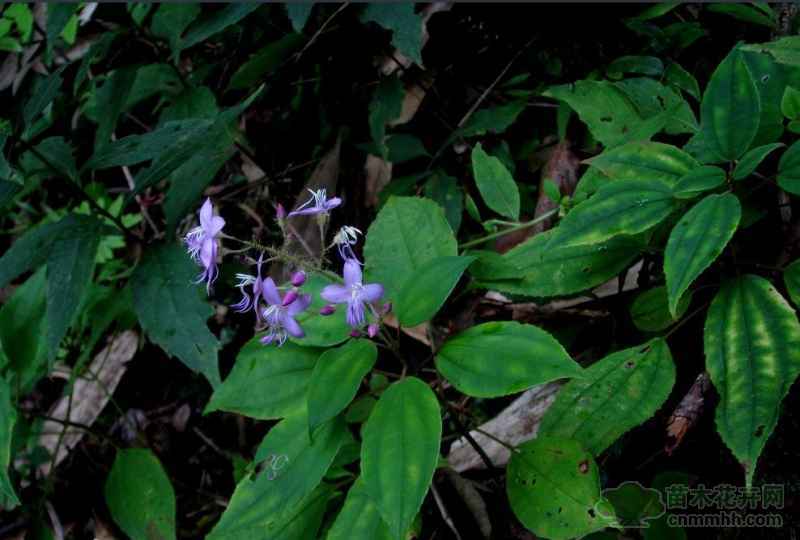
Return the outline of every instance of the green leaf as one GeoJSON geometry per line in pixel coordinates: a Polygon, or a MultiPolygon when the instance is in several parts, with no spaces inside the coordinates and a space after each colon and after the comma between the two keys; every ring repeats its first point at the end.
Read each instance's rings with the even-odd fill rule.
{"type": "Polygon", "coordinates": [[[8,474],[8,470],[11,463],[11,451],[12,439],[17,416],[17,413],[13,403],[12,392],[9,384],[4,378],[0,377],[0,497],[5,500],[1,506],[5,506],[7,510],[12,508],[20,503],[13,485],[8,474]]]}
{"type": "Polygon", "coordinates": [[[670,326],[681,318],[691,303],[692,293],[684,294],[678,302],[675,317],[669,313],[667,290],[665,286],[659,286],[648,290],[638,295],[632,304],[630,309],[631,317],[635,326],[639,329],[646,332],[658,332],[670,326]]]}
{"type": "Polygon", "coordinates": [[[360,476],[349,490],[343,506],[327,535],[326,540],[394,540],[366,489],[363,480],[360,476]]]}
{"type": "Polygon", "coordinates": [[[212,314],[210,306],[200,298],[200,288],[194,283],[198,270],[184,250],[176,245],[161,245],[147,250],[133,273],[131,280],[133,291],[134,307],[142,327],[153,342],[160,346],[169,354],[177,357],[189,368],[205,375],[214,387],[220,380],[217,358],[218,340],[209,330],[206,321],[212,314]]]}
{"type": "Polygon", "coordinates": [[[773,57],[776,62],[793,66],[800,66],[800,36],[786,36],[769,43],[744,45],[740,48],[745,51],[762,52],[767,53],[773,57]]]}
{"type": "Polygon", "coordinates": [[[95,150],[111,141],[111,136],[115,129],[119,117],[123,110],[132,87],[136,78],[136,68],[127,67],[115,70],[106,80],[102,86],[96,90],[96,114],[99,120],[98,128],[95,134],[95,150]]]}
{"type": "Polygon", "coordinates": [[[681,178],[673,187],[673,192],[675,197],[681,199],[687,199],[692,198],[705,191],[711,190],[724,184],[726,180],[726,175],[724,170],[718,167],[706,165],[692,170],[681,178]]]}
{"type": "Polygon", "coordinates": [[[794,120],[800,117],[800,91],[787,85],[781,100],[781,111],[784,117],[790,120],[794,120]]]}
{"type": "Polygon", "coordinates": [[[421,50],[422,46],[422,16],[415,13],[415,4],[411,2],[398,2],[394,3],[383,3],[369,4],[360,19],[365,22],[374,22],[386,29],[392,31],[392,43],[394,47],[418,65],[422,66],[421,50]]]}
{"type": "Polygon", "coordinates": [[[303,287],[304,291],[312,295],[312,301],[308,309],[296,317],[296,319],[305,332],[306,336],[300,339],[290,338],[296,344],[305,347],[330,347],[341,343],[348,339],[351,329],[346,320],[346,309],[337,309],[335,313],[326,316],[320,315],[319,310],[328,303],[319,294],[325,286],[334,283],[330,278],[321,274],[310,274],[303,287]]]}
{"type": "Polygon", "coordinates": [[[785,286],[793,303],[797,306],[800,306],[800,259],[799,259],[786,266],[783,272],[783,277],[785,286]]]}
{"type": "Polygon", "coordinates": [[[187,88],[172,99],[172,103],[167,107],[163,109],[159,117],[159,125],[163,125],[171,121],[189,120],[193,118],[211,119],[216,118],[219,113],[219,108],[216,102],[216,98],[211,90],[205,86],[187,88]]]}
{"type": "Polygon", "coordinates": [[[629,142],[646,140],[663,128],[663,123],[645,123],[631,99],[619,88],[611,82],[582,80],[568,85],[552,87],[542,94],[566,102],[587,126],[592,135],[604,146],[611,147],[629,142]]]}
{"type": "Polygon", "coordinates": [[[656,142],[635,142],[607,150],[595,157],[588,160],[589,164],[614,180],[632,180],[651,179],[660,180],[672,186],[688,173],[700,165],[695,159],[685,152],[674,146],[656,142]]]}
{"type": "Polygon", "coordinates": [[[57,236],[59,229],[59,223],[48,223],[39,225],[27,231],[12,244],[0,258],[0,287],[4,287],[17,277],[27,271],[44,263],[48,256],[50,246],[57,236]]]}
{"type": "Polygon", "coordinates": [[[326,421],[332,418],[347,407],[356,395],[362,380],[371,370],[377,358],[377,348],[371,341],[364,339],[353,339],[340,347],[325,351],[317,361],[308,384],[308,409],[309,429],[312,430],[326,421]]]}
{"type": "Polygon", "coordinates": [[[779,161],[777,179],[779,186],[786,191],[796,195],[800,195],[800,141],[796,141],[786,150],[779,161]]]}
{"type": "Polygon", "coordinates": [[[407,327],[413,327],[429,320],[436,314],[452,292],[465,270],[476,258],[468,257],[447,256],[430,260],[410,274],[398,293],[395,304],[395,312],[400,323],[407,327]]]}
{"type": "Polygon", "coordinates": [[[472,160],[473,174],[478,188],[484,201],[489,208],[502,215],[514,220],[519,220],[520,202],[519,190],[511,174],[497,157],[491,156],[484,151],[479,142],[472,150],[472,160]]]}
{"type": "Polygon", "coordinates": [[[52,50],[55,40],[61,35],[75,11],[77,6],[71,3],[53,3],[52,5],[48,5],[46,27],[47,49],[48,51],[52,50]]]}
{"type": "Polygon", "coordinates": [[[463,126],[456,131],[455,135],[467,138],[477,136],[483,136],[490,132],[496,134],[501,134],[507,130],[516,120],[520,113],[526,108],[526,101],[518,101],[504,105],[479,109],[465,122],[463,126]]]}
{"type": "Polygon", "coordinates": [[[732,176],[734,180],[742,180],[750,176],[764,159],[772,152],[777,149],[786,146],[782,143],[773,143],[754,148],[745,153],[738,162],[733,172],[732,176]]]}
{"type": "Polygon", "coordinates": [[[364,250],[365,264],[369,282],[379,282],[385,286],[385,299],[393,299],[396,295],[408,276],[427,262],[437,257],[457,255],[457,242],[441,208],[434,202],[427,199],[411,197],[391,197],[380,211],[367,232],[364,250]]]}
{"type": "Polygon", "coordinates": [[[783,132],[783,117],[780,107],[781,100],[788,84],[798,85],[797,70],[776,63],[769,55],[743,51],[742,56],[746,63],[758,91],[761,111],[758,131],[750,146],[754,147],[778,141],[783,132]]]}
{"type": "Polygon", "coordinates": [[[699,101],[701,96],[698,83],[695,77],[676,62],[671,62],[666,68],[664,76],[667,83],[687,93],[699,101]]]}
{"type": "Polygon", "coordinates": [[[59,237],[51,246],[47,258],[47,303],[46,307],[47,329],[46,340],[50,358],[55,358],[60,342],[70,327],[92,278],[96,253],[101,238],[102,224],[92,217],[70,214],[59,222],[59,237]]]}
{"type": "Polygon", "coordinates": [[[649,78],[640,77],[638,78],[626,79],[615,83],[635,105],[641,117],[648,122],[643,122],[641,127],[637,125],[637,130],[644,128],[650,123],[655,126],[663,126],[664,131],[669,134],[696,133],[699,128],[697,120],[690,106],[681,95],[669,87],[649,78]]]}
{"type": "Polygon", "coordinates": [[[708,144],[722,157],[728,160],[735,160],[746,152],[758,131],[761,108],[759,94],[749,68],[740,50],[736,47],[719,65],[713,73],[704,93],[701,105],[701,116],[702,128],[707,138],[708,144]]]}
{"type": "Polygon", "coordinates": [[[314,2],[310,2],[306,3],[289,3],[285,4],[288,17],[291,23],[293,30],[298,33],[301,33],[307,22],[310,16],[314,6],[314,2]]]}
{"type": "Polygon", "coordinates": [[[302,34],[290,33],[262,48],[241,65],[231,78],[228,89],[247,89],[259,83],[267,76],[280,67],[296,51],[305,43],[306,39],[302,34]]]}
{"type": "Polygon", "coordinates": [[[443,209],[447,220],[454,232],[459,230],[464,209],[464,194],[460,187],[457,179],[443,173],[436,173],[425,183],[424,192],[425,196],[437,202],[443,209]]]}
{"type": "Polygon", "coordinates": [[[26,3],[8,3],[3,12],[3,17],[14,21],[21,38],[23,42],[27,42],[30,38],[33,29],[34,21],[33,13],[26,3]]]}
{"type": "Polygon", "coordinates": [[[252,12],[259,8],[261,4],[257,3],[241,3],[239,4],[230,4],[226,5],[222,8],[212,12],[208,12],[189,26],[180,41],[180,49],[185,49],[204,41],[231,25],[235,24],[252,12]]]}
{"type": "Polygon", "coordinates": [[[496,264],[485,264],[480,260],[472,265],[470,271],[480,279],[481,285],[493,289],[536,297],[547,297],[569,295],[590,289],[605,282],[621,272],[638,257],[643,246],[641,241],[628,237],[618,237],[595,246],[564,247],[551,245],[550,240],[555,233],[554,229],[536,235],[504,254],[496,264]]]}
{"type": "Polygon", "coordinates": [[[409,529],[431,483],[439,458],[439,450],[442,428],[439,405],[433,391],[422,381],[412,376],[391,385],[382,395],[362,430],[361,471],[366,490],[395,539],[401,539],[409,529]]]}
{"type": "Polygon", "coordinates": [[[668,346],[663,339],[655,339],[643,345],[616,352],[598,361],[583,371],[583,377],[569,381],[558,393],[555,401],[545,414],[541,422],[538,436],[543,438],[556,437],[574,439],[595,456],[600,454],[625,433],[652,417],[669,396],[675,381],[675,368],[668,346]]]}
{"type": "Polygon", "coordinates": [[[583,370],[570,357],[558,341],[545,331],[532,325],[509,322],[486,322],[468,329],[447,340],[436,355],[436,368],[461,392],[474,397],[496,397],[520,392],[536,385],[559,379],[582,376],[583,370]],[[502,351],[502,361],[498,362],[498,351],[502,351]]]}
{"type": "Polygon", "coordinates": [[[676,316],[678,303],[681,297],[695,279],[719,256],[734,234],[741,218],[741,208],[737,196],[727,193],[707,196],[685,214],[673,228],[666,246],[664,257],[664,269],[669,299],[669,310],[672,315],[676,316]]]}
{"type": "Polygon", "coordinates": [[[285,419],[272,428],[263,440],[257,451],[254,464],[264,463],[263,471],[245,477],[238,484],[222,517],[207,538],[231,540],[236,539],[308,538],[310,536],[287,536],[285,531],[292,521],[297,521],[298,510],[308,503],[308,497],[320,483],[342,445],[347,439],[348,434],[341,419],[329,422],[314,431],[313,436],[309,437],[307,418],[305,414],[299,414],[285,419]]]}
{"type": "Polygon", "coordinates": [[[386,138],[386,145],[388,149],[388,161],[395,164],[407,162],[417,158],[430,156],[423,143],[418,137],[408,134],[395,134],[386,138]]]}
{"type": "Polygon", "coordinates": [[[386,125],[400,115],[402,111],[402,104],[405,93],[401,79],[393,76],[382,79],[373,96],[369,106],[369,122],[370,130],[373,140],[379,151],[379,155],[384,158],[388,157],[388,149],[385,142],[386,134],[386,125]]]}
{"type": "Polygon", "coordinates": [[[591,532],[615,525],[614,510],[610,503],[601,496],[599,470],[591,454],[582,448],[578,442],[568,439],[540,437],[522,444],[512,453],[507,469],[506,490],[512,510],[526,528],[532,531],[539,537],[557,540],[581,537],[591,532]]]}
{"type": "Polygon", "coordinates": [[[760,25],[772,29],[776,28],[776,21],[762,12],[750,6],[743,4],[709,4],[706,9],[709,11],[726,14],[735,19],[760,25]]]}
{"type": "Polygon", "coordinates": [[[577,205],[560,223],[550,242],[550,246],[573,246],[599,243],[619,235],[630,235],[642,232],[658,224],[675,210],[676,203],[669,185],[659,180],[628,180],[604,185],[589,199],[577,205]]]}
{"type": "Polygon", "coordinates": [[[37,381],[46,374],[48,363],[48,350],[45,340],[41,338],[47,334],[45,314],[47,297],[46,292],[47,285],[46,270],[42,267],[20,286],[16,288],[11,296],[0,309],[0,343],[8,359],[6,375],[22,395],[29,392],[37,381]]]}
{"type": "Polygon", "coordinates": [[[121,529],[133,540],[150,540],[155,538],[172,539],[176,538],[176,504],[174,491],[167,475],[158,459],[150,450],[139,448],[119,450],[105,484],[105,498],[112,516],[121,529]]]}
{"type": "Polygon", "coordinates": [[[664,69],[663,63],[659,58],[650,56],[623,56],[616,59],[610,63],[606,70],[609,75],[616,79],[620,78],[624,73],[633,73],[653,76],[657,77],[661,75],[664,69]]]}
{"type": "MultiPolygon", "coordinates": [[[[63,82],[62,73],[67,68],[66,64],[46,77],[38,78],[31,89],[30,96],[25,102],[22,107],[22,117],[26,131],[31,128],[35,119],[53,100],[57,96],[63,82]]],[[[69,4],[53,4],[61,6],[69,4]]]]}
{"type": "Polygon", "coordinates": [[[181,35],[184,31],[197,17],[201,12],[201,6],[193,3],[166,3],[158,6],[152,18],[150,29],[152,34],[168,41],[171,49],[174,52],[180,50],[181,35]]]}
{"type": "Polygon", "coordinates": [[[747,487],[752,486],[757,461],[778,420],[781,402],[800,372],[800,327],[795,312],[766,279],[752,275],[744,275],[724,285],[713,301],[707,316],[704,333],[706,368],[720,397],[715,414],[717,430],[725,443],[744,467],[747,487]]]}
{"type": "Polygon", "coordinates": [[[301,347],[290,342],[285,343],[282,347],[268,347],[260,343],[258,337],[254,337],[243,348],[238,355],[232,371],[221,385],[216,388],[206,408],[205,413],[221,410],[235,413],[262,420],[283,418],[303,411],[305,407],[307,392],[314,368],[320,355],[320,349],[301,347]],[[259,388],[258,392],[249,391],[255,387],[259,388]]]}

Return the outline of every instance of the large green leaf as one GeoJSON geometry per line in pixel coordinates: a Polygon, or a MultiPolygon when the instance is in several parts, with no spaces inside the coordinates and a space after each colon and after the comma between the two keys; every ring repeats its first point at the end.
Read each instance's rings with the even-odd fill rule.
{"type": "Polygon", "coordinates": [[[19,504],[19,500],[9,477],[8,470],[11,463],[11,448],[12,440],[17,414],[12,399],[12,394],[10,385],[4,378],[0,377],[0,502],[5,501],[5,504],[0,504],[0,507],[6,506],[8,509],[19,504]]]}
{"type": "Polygon", "coordinates": [[[487,322],[468,329],[447,340],[436,355],[436,367],[460,392],[477,397],[496,397],[519,392],[536,385],[563,378],[581,377],[583,372],[579,365],[573,361],[558,341],[545,331],[531,325],[514,322],[487,322]]]}
{"type": "Polygon", "coordinates": [[[789,296],[796,306],[800,306],[800,259],[797,259],[790,264],[785,268],[783,273],[784,283],[789,294],[789,296]]]}
{"type": "Polygon", "coordinates": [[[572,247],[552,246],[549,242],[556,230],[551,230],[537,235],[514,248],[501,257],[491,258],[486,262],[481,260],[473,264],[469,270],[479,279],[479,285],[497,290],[537,297],[549,297],[573,294],[590,289],[605,282],[621,272],[639,255],[643,246],[642,241],[629,237],[618,237],[594,246],[578,246],[572,247]]]}
{"type": "Polygon", "coordinates": [[[507,469],[506,489],[512,510],[522,523],[539,537],[557,540],[581,537],[589,533],[615,524],[614,509],[601,495],[599,470],[591,454],[581,447],[577,441],[568,439],[540,437],[520,445],[512,454],[507,469]]]}
{"type": "Polygon", "coordinates": [[[415,4],[411,2],[393,2],[391,3],[382,3],[368,4],[362,16],[362,20],[366,22],[374,22],[387,29],[392,31],[392,45],[417,64],[422,65],[421,53],[423,24],[421,14],[415,14],[415,4]]]}
{"type": "Polygon", "coordinates": [[[265,530],[257,528],[255,532],[262,532],[264,536],[255,536],[253,532],[245,532],[238,536],[227,536],[226,539],[233,538],[244,540],[257,540],[261,538],[265,540],[293,540],[318,538],[317,533],[321,525],[329,501],[337,497],[337,493],[332,485],[323,483],[319,485],[290,510],[286,512],[277,520],[271,523],[265,530]]]}
{"type": "Polygon", "coordinates": [[[201,11],[201,5],[192,3],[166,3],[159,5],[152,18],[150,26],[150,31],[156,36],[168,40],[170,47],[173,51],[179,50],[180,46],[181,35],[188,26],[194,21],[201,11]]]}
{"type": "Polygon", "coordinates": [[[150,450],[139,448],[119,450],[105,485],[105,497],[112,516],[121,529],[133,540],[170,539],[176,538],[176,504],[174,491],[168,477],[156,456],[150,450]]]}
{"type": "Polygon", "coordinates": [[[673,192],[675,197],[683,199],[688,199],[693,198],[705,191],[711,190],[725,183],[726,179],[726,175],[724,170],[715,166],[705,165],[694,169],[685,175],[674,185],[673,192]]]}
{"type": "Polygon", "coordinates": [[[205,374],[212,386],[216,386],[220,380],[217,358],[218,340],[209,330],[206,321],[212,314],[212,308],[200,298],[200,287],[194,284],[198,269],[183,249],[176,245],[167,244],[148,249],[131,277],[135,311],[143,328],[151,340],[182,361],[190,369],[205,374]]]}
{"type": "Polygon", "coordinates": [[[443,173],[439,173],[432,176],[425,184],[425,196],[437,202],[443,209],[448,222],[454,232],[458,232],[462,220],[462,216],[464,209],[464,193],[457,179],[443,173]]]}
{"type": "Polygon", "coordinates": [[[781,157],[778,168],[777,181],[781,188],[788,192],[796,195],[800,195],[800,141],[795,141],[784,153],[781,157]]]}
{"type": "Polygon", "coordinates": [[[238,69],[231,78],[228,89],[247,89],[253,87],[283,64],[306,40],[302,34],[296,33],[290,33],[260,49],[243,64],[238,69]]]}
{"type": "Polygon", "coordinates": [[[737,196],[727,193],[707,196],[684,215],[673,228],[666,246],[664,257],[664,271],[666,278],[670,313],[675,317],[680,299],[691,284],[720,254],[728,243],[737,229],[741,216],[741,208],[737,196]]]}
{"type": "Polygon", "coordinates": [[[380,515],[375,504],[370,497],[362,479],[358,478],[348,492],[343,506],[327,535],[326,540],[394,540],[380,515]]]}
{"type": "Polygon", "coordinates": [[[46,374],[48,363],[48,349],[43,336],[47,335],[45,314],[47,297],[46,292],[47,288],[46,271],[43,267],[16,289],[12,295],[0,309],[0,343],[8,359],[8,365],[4,366],[7,378],[23,394],[27,393],[40,377],[46,374]]]}
{"type": "Polygon", "coordinates": [[[688,308],[691,302],[692,294],[683,294],[678,304],[674,318],[670,313],[666,286],[659,286],[648,290],[638,295],[632,304],[630,310],[631,317],[635,326],[639,329],[646,332],[657,332],[668,327],[681,318],[688,308]]]}
{"type": "Polygon", "coordinates": [[[465,270],[476,259],[472,257],[459,257],[441,257],[428,261],[412,273],[408,277],[398,294],[395,303],[395,312],[401,324],[409,328],[430,320],[442,306],[452,292],[465,270]]]}
{"type": "Polygon", "coordinates": [[[560,223],[549,243],[550,247],[597,244],[619,235],[633,235],[644,231],[659,223],[674,211],[677,205],[669,185],[659,180],[629,180],[604,185],[589,199],[577,205],[560,223]]]}
{"type": "Polygon", "coordinates": [[[370,372],[377,358],[377,348],[371,341],[364,339],[355,339],[338,348],[330,349],[324,352],[316,363],[308,383],[308,410],[309,426],[311,430],[333,417],[346,408],[355,396],[363,378],[370,372]]]}
{"type": "Polygon", "coordinates": [[[794,311],[768,281],[758,276],[744,275],[724,285],[712,303],[707,316],[704,333],[706,368],[720,397],[715,416],[717,429],[725,443],[744,467],[747,487],[752,485],[757,461],[778,420],[781,402],[800,372],[800,324],[794,311]]]}
{"type": "Polygon", "coordinates": [[[675,368],[668,346],[663,339],[655,339],[646,344],[610,354],[584,370],[582,378],[571,380],[560,390],[554,403],[542,419],[538,437],[558,437],[574,439],[595,456],[601,453],[626,432],[649,419],[667,399],[675,382],[675,368]]]}
{"type": "Polygon", "coordinates": [[[736,47],[719,65],[712,75],[704,93],[701,105],[701,120],[707,143],[722,157],[728,160],[735,160],[746,152],[758,131],[761,108],[759,94],[752,76],[740,50],[736,47]]]}
{"type": "Polygon", "coordinates": [[[386,125],[401,114],[405,91],[402,81],[399,77],[391,76],[381,80],[372,97],[369,107],[369,126],[377,154],[384,158],[388,157],[389,150],[386,144],[386,125]]]}
{"type": "Polygon", "coordinates": [[[377,281],[384,285],[387,299],[393,299],[404,283],[408,276],[427,262],[437,257],[457,255],[457,242],[441,208],[434,202],[428,199],[409,197],[391,197],[380,211],[367,232],[364,253],[367,274],[370,281],[377,281]]]}
{"type": "Polygon", "coordinates": [[[515,220],[519,219],[520,203],[519,190],[510,172],[497,157],[491,156],[484,151],[479,142],[472,150],[472,164],[475,181],[483,199],[487,206],[494,211],[508,218],[515,220]]]}
{"type": "Polygon", "coordinates": [[[51,103],[58,94],[63,81],[62,72],[68,67],[65,65],[45,77],[37,79],[27,99],[22,107],[22,116],[25,129],[29,130],[37,116],[51,103]]]}
{"type": "Polygon", "coordinates": [[[289,342],[280,347],[269,347],[259,343],[259,338],[255,337],[246,344],[238,355],[232,371],[221,385],[216,388],[206,409],[206,413],[219,410],[233,412],[257,419],[276,419],[296,414],[305,408],[306,394],[315,364],[320,355],[320,349],[299,346],[289,342]],[[259,388],[257,392],[251,391],[255,387],[259,388]]]}
{"type": "Polygon", "coordinates": [[[59,222],[59,237],[50,247],[47,259],[47,342],[50,358],[55,358],[60,342],[71,325],[86,291],[91,282],[95,259],[102,229],[102,223],[92,217],[71,214],[59,222]]]}
{"type": "Polygon", "coordinates": [[[640,77],[627,79],[615,83],[633,102],[642,117],[647,120],[642,124],[645,125],[650,122],[656,125],[660,125],[658,121],[663,119],[664,132],[668,134],[675,134],[696,133],[699,128],[697,120],[690,106],[680,93],[650,78],[640,77]]]}
{"type": "Polygon", "coordinates": [[[769,53],[777,62],[793,66],[800,66],[800,36],[789,36],[778,39],[772,42],[760,44],[750,44],[742,46],[742,50],[769,53]]]}
{"type": "Polygon", "coordinates": [[[271,429],[258,448],[254,462],[264,464],[263,470],[245,477],[238,484],[222,517],[209,535],[209,539],[265,540],[279,537],[277,533],[286,528],[287,519],[296,514],[298,508],[303,506],[304,500],[319,484],[348,435],[342,420],[338,418],[318,427],[309,438],[307,418],[305,414],[299,414],[283,420],[271,429]]]}
{"type": "MultiPolygon", "coordinates": [[[[212,12],[208,12],[191,24],[183,35],[179,42],[180,48],[185,49],[202,42],[233,24],[238,22],[252,12],[260,7],[261,3],[240,3],[236,4],[229,4],[222,8],[212,12]]],[[[176,55],[179,51],[173,51],[176,55]]]]}
{"type": "Polygon", "coordinates": [[[672,185],[700,164],[695,159],[685,152],[674,146],[656,142],[634,142],[607,150],[588,161],[593,166],[601,171],[613,180],[634,180],[651,179],[660,180],[672,185]]]}
{"type": "Polygon", "coordinates": [[[107,79],[102,86],[96,90],[96,112],[99,122],[95,137],[95,149],[96,149],[111,141],[111,136],[114,131],[119,117],[125,105],[136,77],[136,69],[132,67],[116,69],[107,79]]]}
{"type": "Polygon", "coordinates": [[[409,528],[429,488],[439,457],[439,450],[442,428],[439,405],[433,392],[425,383],[415,377],[409,377],[393,384],[383,393],[363,428],[363,439],[361,455],[361,471],[366,490],[395,539],[400,540],[409,528]]]}
{"type": "Polygon", "coordinates": [[[732,175],[734,180],[743,180],[752,174],[758,166],[770,153],[779,148],[785,146],[783,143],[772,143],[753,148],[744,154],[737,164],[732,175]]]}

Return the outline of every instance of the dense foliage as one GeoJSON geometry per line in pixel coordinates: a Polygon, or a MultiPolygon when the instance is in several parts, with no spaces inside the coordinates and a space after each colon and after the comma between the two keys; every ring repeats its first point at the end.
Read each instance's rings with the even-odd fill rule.
{"type": "Polygon", "coordinates": [[[796,526],[796,380],[800,372],[800,218],[800,40],[792,4],[668,4],[580,7],[425,4],[10,4],[0,5],[0,196],[0,302],[0,536],[39,538],[390,539],[422,538],[685,538],[690,527],[728,528],[727,537],[770,537],[796,526]]]}

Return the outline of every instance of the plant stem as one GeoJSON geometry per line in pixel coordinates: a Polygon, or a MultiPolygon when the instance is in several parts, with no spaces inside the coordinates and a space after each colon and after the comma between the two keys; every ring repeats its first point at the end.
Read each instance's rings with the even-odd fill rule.
{"type": "Polygon", "coordinates": [[[510,228],[475,239],[462,244],[459,247],[463,249],[479,245],[485,242],[535,225],[549,218],[558,213],[559,209],[557,208],[549,211],[529,221],[522,223],[520,223],[510,228]]]}

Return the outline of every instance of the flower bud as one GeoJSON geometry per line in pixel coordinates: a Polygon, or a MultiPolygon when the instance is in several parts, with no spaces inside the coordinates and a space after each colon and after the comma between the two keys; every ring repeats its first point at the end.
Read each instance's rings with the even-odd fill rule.
{"type": "Polygon", "coordinates": [[[276,207],[276,218],[279,220],[283,220],[286,218],[287,214],[282,204],[278,203],[276,207]]]}
{"type": "Polygon", "coordinates": [[[334,313],[336,310],[335,306],[330,304],[327,304],[320,309],[319,314],[323,316],[328,316],[334,313]]]}
{"type": "Polygon", "coordinates": [[[298,287],[302,286],[306,280],[306,274],[302,270],[294,273],[291,278],[291,282],[293,286],[298,287]]]}
{"type": "Polygon", "coordinates": [[[368,326],[367,333],[370,338],[373,338],[378,334],[379,328],[378,324],[373,323],[369,325],[368,326]]]}
{"type": "Polygon", "coordinates": [[[393,307],[391,302],[387,302],[383,304],[382,309],[382,315],[385,315],[391,312],[393,307]]]}
{"type": "Polygon", "coordinates": [[[297,298],[298,294],[295,290],[291,290],[286,293],[286,294],[283,299],[282,306],[284,307],[288,306],[294,302],[297,298]]]}
{"type": "Polygon", "coordinates": [[[360,337],[361,334],[359,330],[355,329],[352,329],[350,333],[350,337],[356,338],[360,337]]]}

